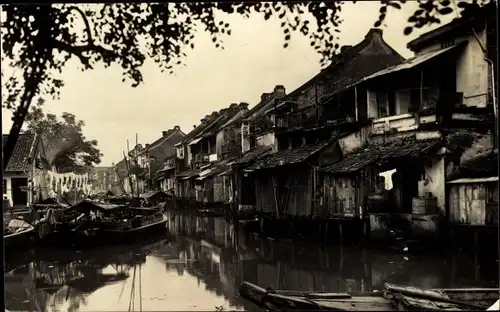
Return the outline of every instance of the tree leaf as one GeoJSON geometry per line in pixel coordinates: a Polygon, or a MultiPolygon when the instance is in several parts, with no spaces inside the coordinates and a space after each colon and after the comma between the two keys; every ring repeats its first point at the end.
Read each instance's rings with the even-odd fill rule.
{"type": "Polygon", "coordinates": [[[399,4],[395,2],[390,2],[389,5],[394,8],[397,9],[401,9],[401,8],[400,4],[399,4]]]}
{"type": "Polygon", "coordinates": [[[445,7],[440,9],[439,8],[439,13],[442,15],[446,15],[452,13],[453,11],[454,10],[450,7],[445,7]]]}

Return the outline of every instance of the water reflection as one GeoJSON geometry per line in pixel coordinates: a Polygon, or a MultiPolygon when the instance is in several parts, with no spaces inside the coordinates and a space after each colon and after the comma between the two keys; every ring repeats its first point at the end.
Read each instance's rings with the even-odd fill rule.
{"type": "Polygon", "coordinates": [[[336,247],[322,248],[317,246],[273,241],[257,241],[249,239],[237,239],[232,227],[220,218],[197,217],[179,214],[171,214],[169,224],[171,235],[168,239],[160,238],[136,245],[87,251],[48,251],[36,250],[28,256],[11,257],[6,264],[6,308],[10,310],[49,311],[164,311],[201,310],[205,311],[228,310],[258,311],[256,307],[240,299],[238,295],[239,284],[244,280],[266,287],[294,290],[349,292],[369,291],[383,287],[384,281],[427,288],[472,286],[489,287],[496,286],[497,269],[495,264],[481,263],[465,256],[444,258],[428,257],[406,257],[392,253],[369,251],[353,247],[336,247]]]}

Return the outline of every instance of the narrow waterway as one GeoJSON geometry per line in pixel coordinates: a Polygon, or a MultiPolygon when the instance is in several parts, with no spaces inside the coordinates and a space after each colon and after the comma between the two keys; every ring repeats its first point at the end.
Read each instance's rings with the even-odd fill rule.
{"type": "Polygon", "coordinates": [[[417,256],[408,256],[347,246],[320,247],[313,244],[243,239],[244,235],[234,235],[233,227],[220,218],[199,217],[170,213],[169,234],[164,237],[152,238],[132,245],[93,250],[46,250],[36,249],[22,254],[7,255],[5,284],[6,308],[12,311],[204,311],[242,310],[259,311],[253,306],[238,297],[238,285],[245,280],[262,286],[291,290],[302,290],[340,292],[355,292],[381,289],[386,282],[429,288],[456,287],[497,287],[498,275],[497,262],[485,261],[466,255],[451,255],[447,257],[417,256]]]}

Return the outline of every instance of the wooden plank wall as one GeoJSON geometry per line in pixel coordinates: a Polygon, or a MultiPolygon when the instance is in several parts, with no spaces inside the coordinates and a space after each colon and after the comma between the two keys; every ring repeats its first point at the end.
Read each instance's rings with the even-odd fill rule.
{"type": "Polygon", "coordinates": [[[451,222],[472,225],[485,225],[486,219],[486,205],[488,201],[488,188],[487,184],[474,184],[457,184],[451,185],[448,198],[449,198],[449,217],[451,222]]]}
{"type": "Polygon", "coordinates": [[[353,175],[338,176],[330,175],[326,175],[324,181],[325,206],[327,214],[336,215],[354,214],[356,203],[355,198],[356,200],[355,176],[353,175]]]}
{"type": "MultiPolygon", "coordinates": [[[[304,216],[308,216],[312,213],[313,185],[313,174],[311,169],[299,168],[295,170],[291,169],[288,174],[289,182],[288,186],[290,189],[289,199],[287,204],[285,204],[287,209],[285,213],[293,215],[304,216]]],[[[280,197],[286,196],[286,193],[281,193],[280,197]]],[[[279,188],[284,191],[285,188],[279,188]]]]}
{"type": "Polygon", "coordinates": [[[213,177],[213,202],[217,203],[224,202],[225,198],[224,180],[222,176],[217,176],[213,177]]]}
{"type": "Polygon", "coordinates": [[[325,212],[326,214],[342,216],[359,216],[360,211],[359,207],[362,207],[362,211],[366,211],[367,201],[367,197],[375,190],[375,186],[377,175],[377,171],[368,168],[349,175],[341,175],[323,174],[323,188],[325,212]]]}
{"type": "Polygon", "coordinates": [[[260,173],[255,175],[256,176],[255,180],[256,206],[256,210],[265,213],[276,213],[274,194],[273,184],[272,182],[271,175],[264,173],[260,173]]]}

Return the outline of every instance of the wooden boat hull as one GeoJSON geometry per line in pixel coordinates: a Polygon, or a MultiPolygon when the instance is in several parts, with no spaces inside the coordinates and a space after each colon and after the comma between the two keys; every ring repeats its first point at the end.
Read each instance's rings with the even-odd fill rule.
{"type": "Polygon", "coordinates": [[[55,231],[49,234],[42,239],[40,241],[42,245],[50,247],[90,247],[106,245],[121,244],[125,244],[142,239],[147,236],[167,234],[167,224],[168,218],[164,216],[162,220],[137,228],[125,230],[98,229],[91,233],[91,231],[77,231],[68,229],[60,231],[55,231]]]}
{"type": "Polygon", "coordinates": [[[386,284],[386,290],[382,292],[377,292],[357,294],[337,293],[319,293],[292,291],[277,291],[263,288],[247,282],[242,282],[239,291],[241,296],[262,308],[272,311],[295,311],[299,310],[316,311],[397,311],[420,310],[460,310],[464,311],[485,310],[498,299],[499,290],[490,288],[482,289],[455,289],[421,290],[413,288],[386,284]]]}
{"type": "Polygon", "coordinates": [[[34,242],[34,236],[35,232],[33,228],[17,233],[11,234],[4,236],[5,253],[17,251],[26,250],[33,246],[34,242]]]}
{"type": "Polygon", "coordinates": [[[163,233],[163,234],[167,232],[167,226],[168,218],[164,216],[161,221],[158,221],[141,227],[123,231],[105,230],[102,232],[108,242],[113,243],[125,243],[139,239],[142,237],[156,234],[163,233]]]}

